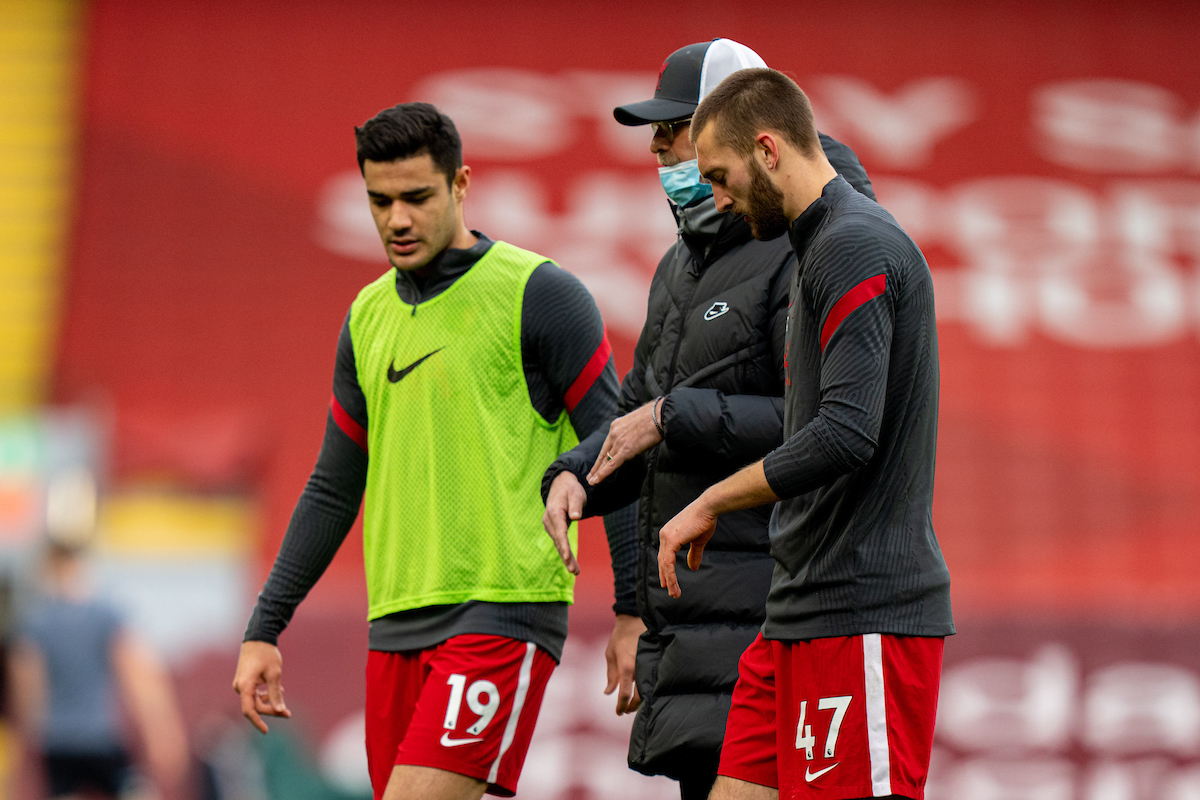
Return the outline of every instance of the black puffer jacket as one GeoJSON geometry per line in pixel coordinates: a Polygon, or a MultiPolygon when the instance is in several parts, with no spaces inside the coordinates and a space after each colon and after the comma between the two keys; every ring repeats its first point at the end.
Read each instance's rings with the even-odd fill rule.
{"type": "MultiPolygon", "coordinates": [[[[740,655],[760,630],[773,567],[767,532],[771,506],[722,515],[699,572],[679,571],[682,599],[672,600],[658,584],[657,559],[659,528],[712,484],[767,454],[782,443],[784,353],[788,292],[796,261],[787,235],[765,242],[754,240],[744,218],[716,214],[712,199],[680,212],[681,236],[660,262],[650,287],[647,319],[634,354],[634,365],[622,383],[621,412],[626,413],[659,396],[665,396],[661,414],[667,437],[660,445],[629,461],[598,487],[589,487],[584,478],[600,451],[607,425],[563,455],[546,471],[543,494],[560,471],[573,471],[588,492],[587,516],[609,513],[638,499],[637,606],[647,629],[639,644],[635,677],[642,701],[631,735],[629,765],[640,772],[678,777],[700,760],[716,767],[740,655]]],[[[861,191],[873,197],[866,173],[848,147],[822,135],[822,143],[833,166],[861,191]]]]}

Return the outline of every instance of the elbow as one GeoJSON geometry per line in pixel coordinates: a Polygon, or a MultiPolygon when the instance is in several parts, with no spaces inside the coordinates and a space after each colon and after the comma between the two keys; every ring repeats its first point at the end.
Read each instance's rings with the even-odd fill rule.
{"type": "Polygon", "coordinates": [[[847,449],[846,456],[846,460],[849,464],[851,469],[856,469],[866,465],[874,456],[876,449],[876,445],[873,441],[863,438],[857,438],[847,449]]]}
{"type": "Polygon", "coordinates": [[[825,443],[832,460],[841,465],[843,472],[854,471],[868,464],[874,456],[878,446],[876,439],[866,434],[859,428],[829,421],[825,443]]]}

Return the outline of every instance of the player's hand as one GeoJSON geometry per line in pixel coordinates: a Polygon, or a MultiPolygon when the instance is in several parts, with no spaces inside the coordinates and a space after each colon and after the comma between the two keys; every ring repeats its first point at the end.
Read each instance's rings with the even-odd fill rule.
{"type": "Polygon", "coordinates": [[[627,461],[661,442],[662,438],[654,424],[651,411],[660,398],[656,399],[613,421],[596,461],[587,477],[589,484],[595,485],[601,482],[627,461]]]}
{"type": "Polygon", "coordinates": [[[546,509],[543,516],[543,524],[546,531],[553,541],[563,563],[572,574],[578,576],[580,572],[580,567],[572,552],[568,536],[570,521],[581,519],[587,498],[585,491],[574,474],[568,471],[563,471],[553,480],[546,502],[546,509]]]}
{"type": "Polygon", "coordinates": [[[282,666],[282,656],[277,647],[269,643],[257,641],[247,641],[242,644],[232,688],[240,696],[242,713],[261,733],[267,733],[268,728],[260,715],[264,714],[290,719],[291,713],[284,704],[281,680],[282,666]]]}
{"type": "Polygon", "coordinates": [[[616,714],[633,713],[640,707],[641,701],[634,679],[634,668],[639,637],[647,628],[640,617],[628,615],[618,614],[605,653],[607,665],[607,683],[604,694],[610,694],[617,689],[616,714]]]}
{"type": "Polygon", "coordinates": [[[676,574],[676,554],[686,544],[690,544],[687,560],[688,567],[696,571],[700,566],[704,548],[715,532],[717,516],[708,509],[705,499],[702,494],[660,529],[660,547],[658,557],[660,580],[660,586],[665,587],[672,598],[679,598],[681,594],[676,574]]]}

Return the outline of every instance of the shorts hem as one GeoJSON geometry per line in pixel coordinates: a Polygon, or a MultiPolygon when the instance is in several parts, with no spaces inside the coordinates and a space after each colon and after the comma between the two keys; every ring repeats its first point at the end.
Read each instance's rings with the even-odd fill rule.
{"type": "MultiPolygon", "coordinates": [[[[819,787],[820,796],[829,800],[856,800],[875,797],[873,787],[869,784],[858,784],[860,785],[819,787]]],[[[904,785],[898,786],[893,784],[885,797],[897,796],[911,800],[924,800],[924,788],[919,788],[904,785]]]]}
{"type": "Polygon", "coordinates": [[[717,777],[726,777],[745,782],[778,790],[779,788],[777,780],[765,775],[752,773],[750,770],[739,770],[736,768],[719,768],[717,772],[717,777]]]}
{"type": "Polygon", "coordinates": [[[486,783],[487,787],[486,793],[506,797],[512,797],[515,793],[515,786],[510,787],[501,783],[487,783],[487,777],[487,772],[483,770],[482,774],[471,765],[431,758],[420,760],[414,756],[401,755],[393,766],[413,766],[437,769],[474,779],[486,783]]]}
{"type": "Polygon", "coordinates": [[[899,786],[893,785],[891,789],[891,794],[912,800],[923,800],[925,794],[923,786],[919,788],[912,786],[907,786],[903,785],[899,786]]]}

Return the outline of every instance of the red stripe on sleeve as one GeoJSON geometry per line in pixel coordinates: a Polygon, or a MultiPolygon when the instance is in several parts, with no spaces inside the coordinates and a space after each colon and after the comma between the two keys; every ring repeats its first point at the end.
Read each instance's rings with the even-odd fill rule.
{"type": "Polygon", "coordinates": [[[572,411],[583,398],[603,371],[611,355],[612,351],[605,325],[603,337],[598,347],[566,393],[564,399],[567,411],[572,411]]]}
{"type": "Polygon", "coordinates": [[[851,289],[836,302],[827,317],[821,332],[821,349],[823,353],[827,344],[843,321],[856,309],[870,300],[883,294],[886,288],[886,275],[880,274],[865,280],[851,289]]]}
{"type": "Polygon", "coordinates": [[[335,424],[366,453],[368,449],[367,430],[357,423],[342,407],[334,394],[331,398],[330,407],[335,424]]]}

